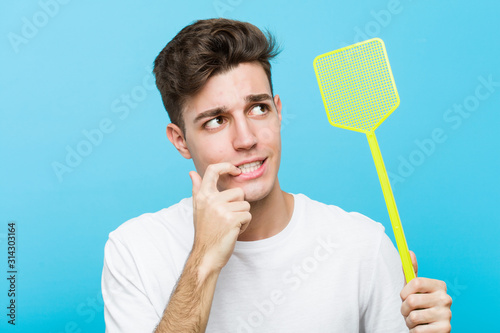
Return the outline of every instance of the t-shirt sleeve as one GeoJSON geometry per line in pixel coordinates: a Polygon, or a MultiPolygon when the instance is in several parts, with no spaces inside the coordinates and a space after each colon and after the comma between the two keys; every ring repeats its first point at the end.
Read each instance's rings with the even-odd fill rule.
{"type": "Polygon", "coordinates": [[[396,249],[387,235],[383,232],[378,252],[375,257],[375,266],[369,291],[366,311],[361,318],[360,328],[360,332],[367,333],[400,333],[409,331],[405,323],[404,318],[401,313],[401,303],[400,293],[404,285],[404,275],[399,255],[396,249]]]}
{"type": "Polygon", "coordinates": [[[156,313],[152,304],[146,294],[133,256],[125,245],[111,235],[105,246],[104,263],[102,277],[102,291],[104,303],[104,313],[107,333],[129,333],[152,332],[155,328],[160,319],[156,313]]]}

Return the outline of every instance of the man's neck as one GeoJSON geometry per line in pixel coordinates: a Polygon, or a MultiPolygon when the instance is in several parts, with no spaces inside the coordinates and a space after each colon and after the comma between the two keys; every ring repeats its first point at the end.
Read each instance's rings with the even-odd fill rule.
{"type": "Polygon", "coordinates": [[[294,199],[292,195],[281,190],[277,179],[276,183],[271,192],[264,199],[251,203],[251,207],[250,211],[252,218],[248,227],[243,234],[238,237],[238,241],[253,241],[271,237],[282,231],[288,224],[292,216],[294,204],[294,199]]]}

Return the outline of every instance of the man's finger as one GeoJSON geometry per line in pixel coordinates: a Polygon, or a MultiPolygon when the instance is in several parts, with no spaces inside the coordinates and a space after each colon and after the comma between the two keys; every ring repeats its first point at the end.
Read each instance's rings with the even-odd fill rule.
{"type": "Polygon", "coordinates": [[[232,164],[227,162],[215,164],[210,165],[206,168],[202,183],[200,188],[204,190],[217,191],[217,183],[219,179],[220,175],[227,174],[234,176],[241,174],[241,170],[232,164]]]}
{"type": "Polygon", "coordinates": [[[240,235],[245,232],[248,227],[250,224],[250,222],[251,220],[247,222],[242,224],[241,229],[240,227],[239,235],[240,235]]]}
{"type": "MultiPolygon", "coordinates": [[[[425,325],[431,323],[435,320],[435,310],[433,309],[423,309],[419,310],[415,310],[411,313],[405,318],[406,324],[409,329],[415,328],[418,325],[425,325]]],[[[438,332],[433,330],[429,330],[429,332],[438,332]]]]}
{"type": "Polygon", "coordinates": [[[193,186],[192,189],[192,193],[194,197],[198,192],[201,185],[202,179],[196,171],[192,171],[188,173],[192,181],[193,186]]]}
{"type": "Polygon", "coordinates": [[[219,192],[218,199],[219,200],[225,202],[245,201],[244,200],[244,191],[242,188],[236,187],[234,188],[228,189],[221,192],[219,192]]]}
{"type": "Polygon", "coordinates": [[[436,293],[426,293],[424,294],[412,294],[408,296],[402,304],[401,308],[401,312],[404,317],[409,315],[411,311],[418,309],[423,309],[430,308],[437,304],[442,294],[436,293]]]}
{"type": "Polygon", "coordinates": [[[410,250],[409,252],[410,254],[411,259],[415,274],[415,276],[417,276],[418,270],[418,264],[416,256],[414,252],[410,250]]]}
{"type": "Polygon", "coordinates": [[[419,278],[412,279],[401,291],[400,295],[403,301],[411,294],[420,293],[429,293],[441,290],[446,293],[446,284],[442,281],[433,279],[418,277],[419,278]]]}
{"type": "Polygon", "coordinates": [[[229,211],[234,212],[246,212],[250,211],[250,204],[246,201],[238,201],[236,202],[230,202],[226,204],[226,208],[227,207],[229,211]]]}
{"type": "Polygon", "coordinates": [[[252,216],[250,212],[246,211],[244,212],[238,212],[233,215],[235,215],[235,219],[241,223],[240,231],[239,235],[240,234],[247,228],[252,218],[252,216]]]}

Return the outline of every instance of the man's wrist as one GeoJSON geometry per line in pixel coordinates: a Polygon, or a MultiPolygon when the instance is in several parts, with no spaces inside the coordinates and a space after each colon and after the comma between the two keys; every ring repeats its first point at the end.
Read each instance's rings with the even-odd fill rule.
{"type": "Polygon", "coordinates": [[[188,270],[196,275],[197,285],[199,287],[206,283],[209,280],[213,279],[217,279],[220,273],[220,269],[215,267],[210,263],[205,254],[193,250],[190,256],[187,261],[186,266],[188,270]]]}

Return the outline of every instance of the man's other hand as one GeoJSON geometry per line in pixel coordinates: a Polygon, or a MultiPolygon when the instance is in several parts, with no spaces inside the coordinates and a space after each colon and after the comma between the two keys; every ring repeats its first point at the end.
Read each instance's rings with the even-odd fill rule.
{"type": "MultiPolygon", "coordinates": [[[[420,277],[416,277],[409,282],[402,290],[400,294],[402,301],[401,312],[405,319],[407,327],[410,329],[410,333],[434,333],[451,332],[451,327],[450,321],[452,316],[451,309],[452,299],[447,293],[446,283],[444,281],[420,277]]],[[[416,257],[414,253],[410,251],[412,262],[416,276],[418,271],[418,266],[416,257]]]]}

